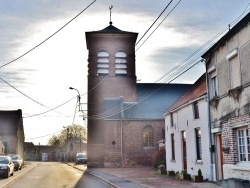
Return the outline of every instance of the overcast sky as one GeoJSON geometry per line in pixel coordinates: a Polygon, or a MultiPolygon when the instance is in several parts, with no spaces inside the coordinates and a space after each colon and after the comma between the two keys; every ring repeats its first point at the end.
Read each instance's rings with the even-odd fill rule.
{"type": "MultiPolygon", "coordinates": [[[[100,30],[108,26],[110,21],[109,8],[112,4],[112,21],[114,26],[125,31],[138,32],[138,41],[164,9],[171,1],[153,0],[103,0],[99,1],[85,0],[22,0],[0,1],[0,110],[22,110],[26,141],[35,143],[46,144],[51,135],[58,132],[65,126],[72,124],[75,112],[77,91],[69,90],[70,86],[78,89],[82,97],[81,102],[86,103],[87,81],[87,54],[85,32],[100,30]],[[77,15],[87,7],[85,11],[53,36],[52,35],[77,15]],[[60,105],[63,105],[54,111],[43,113],[60,105]],[[30,52],[23,56],[26,52],[30,52]],[[92,3],[94,4],[87,8],[92,3]]],[[[176,72],[170,71],[175,67],[181,64],[187,63],[191,65],[198,60],[200,56],[214,41],[210,40],[220,32],[225,30],[230,24],[240,16],[249,12],[248,0],[173,0],[169,6],[152,28],[136,47],[136,71],[138,82],[144,83],[167,82],[176,77],[183,69],[176,72]],[[200,48],[209,41],[208,45],[200,48]]],[[[194,83],[204,72],[204,63],[199,63],[173,82],[194,83]]],[[[75,122],[84,126],[84,122],[77,112],[75,122]]],[[[83,109],[87,108],[83,105],[83,109]]]]}

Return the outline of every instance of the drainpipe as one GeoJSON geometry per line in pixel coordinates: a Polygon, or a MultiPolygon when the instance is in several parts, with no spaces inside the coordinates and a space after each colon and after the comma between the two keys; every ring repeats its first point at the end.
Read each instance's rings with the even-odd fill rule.
{"type": "Polygon", "coordinates": [[[122,118],[120,122],[121,126],[121,158],[122,168],[124,166],[123,161],[123,122],[122,118]]]}
{"type": "Polygon", "coordinates": [[[123,125],[124,113],[123,98],[124,97],[120,97],[120,103],[121,117],[120,121],[121,133],[121,160],[122,168],[124,166],[124,162],[122,161],[124,161],[123,156],[123,125]]]}
{"type": "MultiPolygon", "coordinates": [[[[211,125],[211,120],[210,105],[209,101],[210,99],[210,90],[208,76],[207,69],[206,65],[207,61],[206,59],[205,66],[206,74],[207,90],[207,101],[208,117],[208,128],[209,132],[208,130],[209,138],[209,146],[213,145],[212,144],[212,140],[211,125]]],[[[214,178],[213,175],[213,154],[211,150],[210,152],[210,173],[211,173],[210,175],[212,182],[214,178]]]]}

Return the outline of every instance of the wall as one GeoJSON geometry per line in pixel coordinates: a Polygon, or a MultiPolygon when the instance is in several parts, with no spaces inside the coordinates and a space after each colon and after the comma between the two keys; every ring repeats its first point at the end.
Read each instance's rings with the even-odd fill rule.
{"type": "Polygon", "coordinates": [[[162,129],[164,125],[164,120],[154,121],[142,121],[144,120],[136,121],[130,121],[124,120],[126,121],[105,121],[105,142],[104,146],[105,150],[104,162],[104,166],[108,167],[121,166],[125,166],[125,167],[137,165],[151,165],[151,158],[154,153],[158,150],[158,146],[157,142],[162,138],[162,129]],[[154,130],[154,147],[147,148],[143,147],[143,129],[147,126],[151,126],[154,130]],[[122,138],[120,137],[122,133],[122,138]]]}
{"type": "Polygon", "coordinates": [[[182,131],[186,131],[186,140],[187,162],[187,172],[192,175],[197,175],[199,167],[201,169],[203,174],[203,178],[211,180],[210,165],[209,137],[207,109],[207,103],[204,98],[198,101],[199,110],[199,114],[200,118],[198,119],[194,119],[192,102],[189,104],[173,112],[174,122],[174,126],[170,127],[170,115],[165,116],[166,144],[166,148],[167,170],[170,171],[172,170],[176,172],[178,171],[180,172],[184,169],[183,166],[183,150],[181,134],[182,131]],[[200,128],[201,130],[202,157],[202,161],[197,161],[196,152],[195,128],[200,128]],[[175,145],[175,160],[172,160],[171,139],[171,134],[174,133],[175,145]]]}
{"type": "Polygon", "coordinates": [[[250,101],[250,73],[249,75],[250,68],[249,64],[250,58],[250,26],[248,25],[242,29],[235,35],[226,41],[218,48],[211,54],[211,58],[207,65],[207,69],[215,65],[218,82],[218,102],[217,106],[211,106],[211,121],[212,129],[217,128],[221,128],[222,140],[222,147],[230,147],[230,153],[223,153],[223,163],[224,161],[223,169],[224,179],[234,177],[244,179],[249,179],[250,175],[250,162],[239,162],[238,158],[237,137],[236,132],[238,128],[245,127],[250,127],[249,123],[250,101]],[[230,71],[229,62],[226,58],[227,55],[235,49],[238,49],[238,54],[240,65],[241,85],[238,89],[236,88],[231,88],[230,79],[230,71]]]}

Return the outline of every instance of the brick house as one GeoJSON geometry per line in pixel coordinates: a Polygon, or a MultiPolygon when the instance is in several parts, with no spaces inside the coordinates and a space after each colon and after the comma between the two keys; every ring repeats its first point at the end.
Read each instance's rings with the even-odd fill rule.
{"type": "Polygon", "coordinates": [[[174,103],[190,86],[189,84],[165,84],[137,83],[135,67],[135,44],[137,37],[137,33],[123,31],[113,26],[111,21],[109,26],[100,31],[86,32],[86,40],[88,53],[88,139],[87,143],[88,167],[130,166],[131,165],[150,165],[151,156],[158,148],[157,141],[162,140],[162,129],[164,126],[164,111],[174,103]]]}
{"type": "Polygon", "coordinates": [[[5,154],[16,154],[20,155],[23,159],[24,149],[24,132],[23,125],[22,112],[19,108],[19,110],[7,111],[0,111],[0,134],[1,140],[2,142],[5,147],[5,154]]]}
{"type": "Polygon", "coordinates": [[[166,158],[167,170],[170,171],[180,172],[183,170],[187,170],[187,173],[193,176],[198,175],[198,170],[201,169],[204,179],[208,179],[211,180],[210,165],[209,138],[208,118],[206,96],[207,92],[206,83],[206,76],[205,74],[200,77],[186,93],[174,104],[166,111],[165,116],[165,124],[166,146],[167,144],[166,153],[166,158]]]}
{"type": "Polygon", "coordinates": [[[206,68],[208,83],[208,91],[210,115],[212,138],[212,145],[215,145],[215,150],[213,156],[214,179],[217,180],[232,178],[246,179],[250,180],[250,139],[249,135],[250,129],[250,97],[250,73],[249,75],[250,67],[250,15],[249,13],[233,27],[215,44],[204,54],[202,56],[206,61],[206,68]]]}

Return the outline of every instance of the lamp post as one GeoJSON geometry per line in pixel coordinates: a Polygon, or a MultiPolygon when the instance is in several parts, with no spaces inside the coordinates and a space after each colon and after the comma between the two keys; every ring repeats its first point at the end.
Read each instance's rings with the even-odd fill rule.
{"type": "MultiPolygon", "coordinates": [[[[72,87],[68,87],[70,88],[68,89],[75,90],[78,92],[77,100],[79,105],[79,113],[81,111],[80,106],[80,101],[81,97],[80,96],[80,92],[76,89],[72,87]]],[[[80,153],[81,151],[81,134],[79,139],[80,141],[80,153]]]]}
{"type": "Polygon", "coordinates": [[[79,106],[79,111],[81,111],[80,108],[80,101],[81,97],[80,96],[80,92],[76,89],[72,87],[68,87],[70,88],[68,89],[75,90],[79,93],[78,94],[77,98],[79,106]]]}

